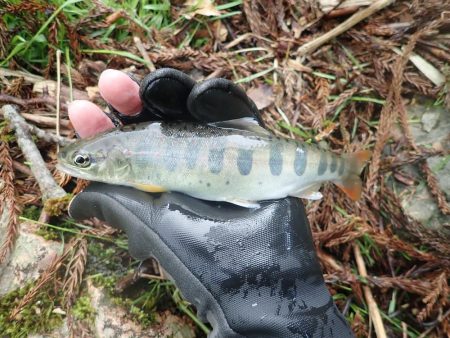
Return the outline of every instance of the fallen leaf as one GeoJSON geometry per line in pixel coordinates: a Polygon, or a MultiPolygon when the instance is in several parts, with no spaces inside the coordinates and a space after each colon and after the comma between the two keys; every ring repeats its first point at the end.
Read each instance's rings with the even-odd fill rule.
{"type": "Polygon", "coordinates": [[[227,29],[225,27],[220,20],[217,20],[213,22],[212,26],[214,35],[220,42],[224,42],[226,40],[228,33],[227,29]]]}
{"type": "Polygon", "coordinates": [[[59,307],[58,307],[54,309],[53,309],[52,313],[63,315],[66,315],[66,312],[59,307]]]}
{"type": "Polygon", "coordinates": [[[272,87],[264,84],[255,88],[251,88],[247,91],[247,95],[253,100],[259,110],[263,109],[271,105],[274,101],[272,87]]]}
{"type": "Polygon", "coordinates": [[[98,86],[88,86],[85,88],[87,93],[89,97],[89,100],[93,101],[101,96],[100,95],[100,94],[98,86]]]}
{"type": "Polygon", "coordinates": [[[119,10],[114,12],[108,16],[106,17],[105,22],[106,24],[110,25],[114,23],[118,20],[123,17],[123,13],[122,10],[119,10]]]}
{"type": "Polygon", "coordinates": [[[218,16],[222,13],[218,10],[217,10],[212,0],[189,0],[185,2],[185,6],[187,10],[187,12],[183,14],[187,19],[192,19],[195,15],[210,16],[218,16]]]}
{"type": "MultiPolygon", "coordinates": [[[[411,52],[409,59],[417,68],[423,74],[432,82],[437,86],[441,86],[445,81],[445,76],[435,67],[429,62],[417,54],[411,52]]],[[[401,55],[404,53],[400,49],[393,47],[392,50],[399,55],[401,55]]]]}

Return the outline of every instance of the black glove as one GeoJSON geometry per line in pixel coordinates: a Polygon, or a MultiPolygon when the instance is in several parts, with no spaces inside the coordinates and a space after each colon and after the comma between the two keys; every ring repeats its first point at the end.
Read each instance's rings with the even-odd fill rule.
{"type": "MultiPolygon", "coordinates": [[[[196,306],[200,320],[211,322],[214,329],[210,337],[245,337],[266,338],[315,337],[353,337],[344,317],[338,311],[325,285],[315,252],[309,225],[300,199],[290,198],[262,203],[259,209],[247,209],[230,204],[203,201],[178,193],[151,194],[126,187],[95,183],[74,198],[70,206],[70,215],[77,219],[96,217],[126,232],[128,236],[130,254],[141,260],[154,256],[172,278],[187,300],[196,306]]],[[[254,104],[239,87],[224,79],[213,79],[197,84],[185,74],[171,69],[160,69],[147,76],[141,84],[141,98],[145,107],[138,116],[130,117],[118,116],[123,123],[155,119],[197,120],[208,122],[233,119],[252,116],[259,119],[258,111],[254,104]]]]}

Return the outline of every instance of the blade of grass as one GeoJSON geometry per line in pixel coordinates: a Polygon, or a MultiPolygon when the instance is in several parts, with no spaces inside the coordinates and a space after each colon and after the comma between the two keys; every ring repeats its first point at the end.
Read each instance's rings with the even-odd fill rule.
{"type": "Polygon", "coordinates": [[[216,9],[219,10],[223,10],[227,9],[241,5],[243,1],[241,0],[237,0],[235,1],[231,1],[231,2],[216,6],[216,9]]]}
{"type": "Polygon", "coordinates": [[[121,56],[141,63],[146,66],[149,66],[147,62],[143,59],[139,57],[138,57],[131,53],[126,51],[111,50],[97,49],[99,50],[93,49],[82,49],[81,52],[84,53],[105,54],[121,56]]]}
{"type": "Polygon", "coordinates": [[[180,292],[178,288],[176,288],[172,295],[172,297],[174,301],[177,305],[179,309],[187,315],[201,328],[204,333],[208,335],[210,333],[210,329],[202,322],[197,317],[189,308],[188,305],[189,303],[184,300],[181,296],[180,292]]]}
{"type": "Polygon", "coordinates": [[[272,67],[244,78],[236,80],[235,82],[236,84],[240,83],[244,83],[249,82],[255,79],[263,76],[273,71],[277,67],[273,66],[272,67]]]}
{"type": "Polygon", "coordinates": [[[316,71],[313,71],[312,74],[317,76],[320,77],[331,80],[336,80],[336,76],[329,74],[324,73],[316,71]]]}
{"type": "Polygon", "coordinates": [[[26,51],[32,44],[42,33],[50,24],[63,9],[69,5],[75,4],[76,3],[81,1],[83,0],[69,0],[61,5],[57,10],[52,13],[52,14],[36,33],[33,37],[18,48],[14,48],[12,52],[0,63],[0,66],[4,66],[9,60],[19,53],[22,52],[26,51]]]}
{"type": "Polygon", "coordinates": [[[65,50],[66,61],[67,73],[68,80],[69,86],[69,96],[71,103],[73,100],[73,87],[71,73],[71,61],[68,47],[66,47],[65,50]]]}

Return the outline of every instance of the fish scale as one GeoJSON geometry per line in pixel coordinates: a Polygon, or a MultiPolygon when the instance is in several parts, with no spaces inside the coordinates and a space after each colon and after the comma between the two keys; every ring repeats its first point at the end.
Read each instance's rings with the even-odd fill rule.
{"type": "Polygon", "coordinates": [[[309,198],[316,196],[320,184],[325,181],[333,181],[351,196],[355,189],[360,191],[361,182],[358,176],[363,164],[368,156],[367,152],[344,155],[343,159],[330,152],[323,151],[314,146],[295,141],[274,136],[255,124],[246,120],[239,120],[208,124],[177,122],[165,123],[155,122],[123,127],[85,140],[80,140],[62,150],[59,155],[58,168],[74,176],[97,181],[132,186],[151,192],[172,191],[182,192],[201,199],[216,201],[225,201],[246,206],[254,206],[256,201],[294,196],[309,198]]]}

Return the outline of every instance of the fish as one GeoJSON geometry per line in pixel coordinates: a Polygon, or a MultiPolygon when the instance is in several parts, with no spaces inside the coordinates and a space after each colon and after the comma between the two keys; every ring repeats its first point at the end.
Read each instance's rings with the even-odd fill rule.
{"type": "Polygon", "coordinates": [[[58,155],[57,168],[70,175],[83,179],[133,187],[144,191],[157,193],[166,192],[180,192],[196,198],[210,201],[227,202],[249,208],[259,207],[258,201],[278,199],[291,196],[309,199],[321,199],[319,189],[324,182],[331,181],[344,191],[353,200],[359,200],[362,189],[361,172],[365,164],[370,159],[371,151],[364,150],[339,156],[331,152],[322,150],[315,146],[292,139],[277,137],[258,125],[253,118],[241,118],[241,119],[211,123],[183,122],[149,122],[123,126],[93,137],[79,140],[61,149],[58,155]]]}

